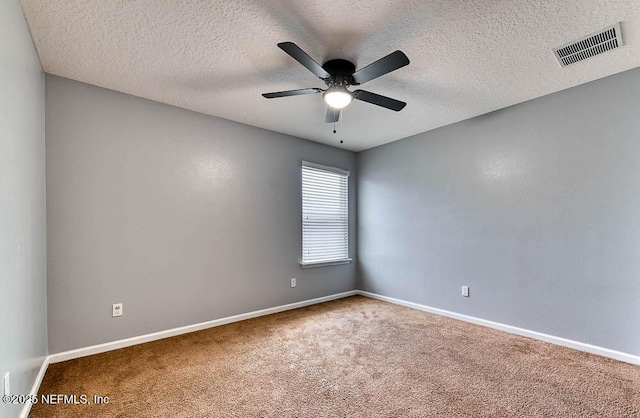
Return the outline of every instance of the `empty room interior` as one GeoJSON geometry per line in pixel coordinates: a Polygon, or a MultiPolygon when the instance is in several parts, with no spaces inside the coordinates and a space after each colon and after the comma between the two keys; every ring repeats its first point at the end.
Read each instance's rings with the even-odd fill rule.
{"type": "Polygon", "coordinates": [[[298,1],[6,0],[0,3],[0,336],[1,417],[640,417],[640,4],[635,0],[298,1]]]}

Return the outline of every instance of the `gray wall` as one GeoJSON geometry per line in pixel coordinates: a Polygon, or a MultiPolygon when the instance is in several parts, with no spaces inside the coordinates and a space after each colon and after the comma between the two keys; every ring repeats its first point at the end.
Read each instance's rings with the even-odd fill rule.
{"type": "Polygon", "coordinates": [[[53,353],[356,289],[356,264],[302,270],[299,265],[301,250],[301,160],[306,160],[351,170],[351,253],[355,256],[355,153],[349,152],[53,76],[46,75],[46,98],[48,239],[49,349],[53,353]],[[123,317],[111,318],[111,304],[124,302],[123,317]],[[288,287],[291,277],[298,278],[297,288],[288,287]]]}
{"type": "Polygon", "coordinates": [[[640,138],[640,70],[637,69],[357,154],[358,158],[358,223],[359,285],[361,289],[422,304],[634,354],[640,354],[640,138]],[[461,285],[470,285],[471,298],[461,297],[461,285]]]}
{"type": "MultiPolygon", "coordinates": [[[[12,394],[28,394],[47,351],[46,306],[45,189],[45,146],[44,75],[19,4],[17,0],[0,1],[0,306],[2,310],[0,317],[0,382],[6,371],[10,372],[12,394]]],[[[23,405],[6,405],[0,401],[0,416],[17,416],[23,405]]]]}

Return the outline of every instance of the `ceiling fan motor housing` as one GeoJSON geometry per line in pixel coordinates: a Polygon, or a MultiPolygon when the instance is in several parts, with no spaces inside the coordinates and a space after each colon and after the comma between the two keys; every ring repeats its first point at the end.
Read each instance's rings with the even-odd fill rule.
{"type": "Polygon", "coordinates": [[[325,62],[322,66],[332,77],[323,81],[329,86],[344,86],[357,85],[352,76],[356,69],[355,65],[349,61],[342,59],[335,59],[325,62]]]}

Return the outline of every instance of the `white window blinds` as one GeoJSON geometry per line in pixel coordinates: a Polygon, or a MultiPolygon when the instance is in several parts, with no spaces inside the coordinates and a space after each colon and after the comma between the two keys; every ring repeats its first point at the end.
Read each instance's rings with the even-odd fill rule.
{"type": "Polygon", "coordinates": [[[302,264],[309,264],[348,260],[348,182],[349,172],[340,169],[323,166],[303,161],[302,168],[302,242],[302,264]]]}

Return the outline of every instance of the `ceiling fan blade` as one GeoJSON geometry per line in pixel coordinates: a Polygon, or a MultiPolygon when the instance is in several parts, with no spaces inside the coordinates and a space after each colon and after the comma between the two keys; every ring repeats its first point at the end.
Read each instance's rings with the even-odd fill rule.
{"type": "Polygon", "coordinates": [[[307,54],[300,48],[295,44],[291,42],[283,42],[276,45],[292,57],[313,73],[318,77],[322,79],[330,78],[332,76],[325,70],[315,61],[307,54]]]}
{"type": "Polygon", "coordinates": [[[354,73],[353,76],[354,81],[358,84],[362,84],[398,69],[409,64],[410,62],[407,56],[401,51],[398,50],[390,54],[359,70],[354,73]]]}
{"type": "Polygon", "coordinates": [[[325,122],[328,123],[334,123],[338,122],[340,115],[340,109],[336,109],[331,107],[328,107],[325,122]]]}
{"type": "Polygon", "coordinates": [[[388,97],[362,90],[357,90],[353,92],[355,99],[367,102],[376,105],[387,108],[391,110],[398,111],[402,110],[406,105],[406,103],[401,101],[396,100],[388,97]]]}
{"type": "Polygon", "coordinates": [[[277,92],[267,93],[262,94],[264,97],[269,99],[274,98],[285,97],[299,95],[319,93],[323,92],[323,90],[318,88],[308,88],[304,89],[300,89],[277,92]]]}

